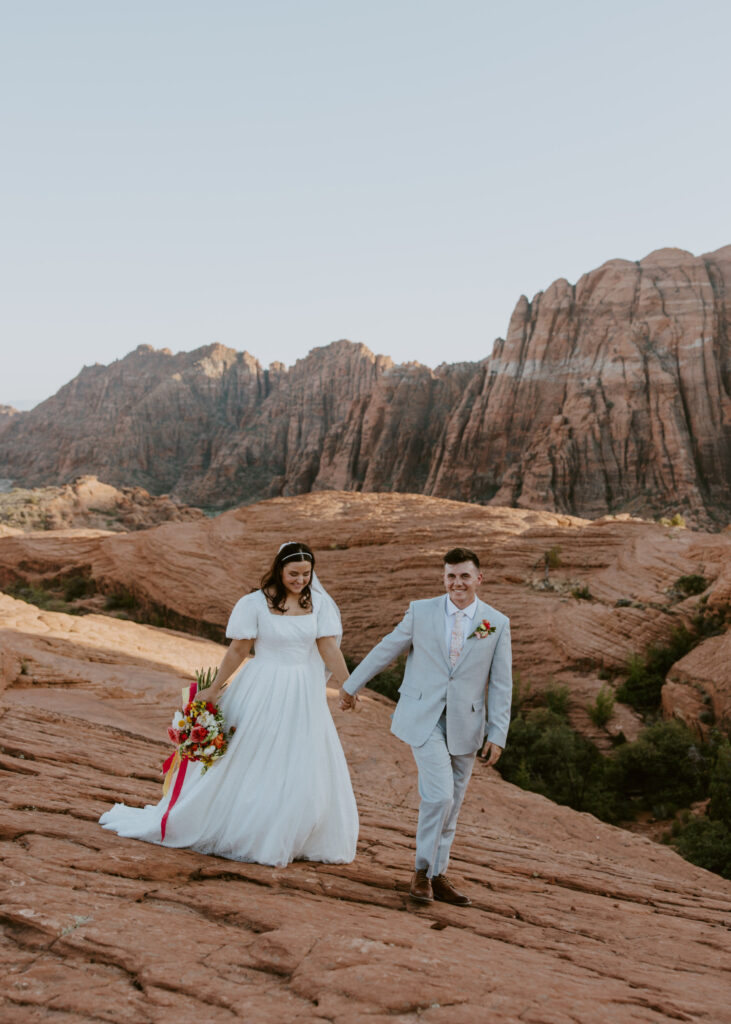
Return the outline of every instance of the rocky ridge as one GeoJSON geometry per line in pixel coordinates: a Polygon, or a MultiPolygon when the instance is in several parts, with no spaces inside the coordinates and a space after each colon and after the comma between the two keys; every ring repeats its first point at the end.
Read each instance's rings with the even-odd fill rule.
{"type": "Polygon", "coordinates": [[[54,530],[69,528],[86,528],[122,532],[144,529],[162,522],[173,521],[179,522],[205,518],[201,510],[179,505],[167,495],[152,496],[141,487],[115,488],[101,482],[94,476],[86,476],[62,487],[50,487],[34,489],[13,488],[6,492],[0,492],[0,535],[15,531],[54,530]]]}
{"type": "Polygon", "coordinates": [[[63,1024],[162,1024],[203,1019],[218,1024],[244,1019],[262,1024],[469,1024],[477,1020],[542,1024],[678,1024],[728,1024],[731,1018],[727,999],[731,884],[684,861],[668,849],[508,785],[490,770],[476,771],[463,810],[451,868],[475,901],[473,907],[415,906],[407,898],[418,797],[412,755],[388,731],[388,708],[378,695],[366,695],[358,715],[340,716],[329,697],[350,767],[362,822],[356,860],[348,866],[297,863],[280,870],[124,840],[98,827],[97,818],[115,799],[138,805],[159,800],[164,731],[183,680],[199,665],[218,661],[223,649],[197,638],[105,617],[51,614],[0,594],[0,723],[0,859],[0,959],[3,969],[0,1015],[6,1024],[40,1024],[52,1017],[63,1024]]]}
{"type": "MultiPolygon", "coordinates": [[[[731,534],[705,534],[622,517],[590,521],[548,512],[480,506],[417,495],[320,492],[292,498],[279,498],[230,511],[215,518],[168,524],[125,535],[86,530],[49,531],[0,537],[0,587],[54,588],[82,576],[100,595],[117,596],[126,613],[220,639],[231,608],[240,595],[255,587],[283,539],[305,537],[317,553],[318,573],[342,608],[345,652],[359,658],[400,620],[411,600],[441,592],[441,555],[458,541],[473,547],[482,558],[485,571],[482,597],[511,617],[515,665],[525,682],[539,689],[553,680],[571,688],[574,724],[591,737],[608,739],[592,726],[585,708],[602,686],[601,675],[624,667],[630,655],[666,642],[673,630],[690,622],[702,602],[710,611],[731,607],[731,534]],[[691,574],[705,577],[706,591],[687,598],[675,588],[678,580],[691,574]],[[546,552],[554,553],[555,567],[546,571],[546,552]]],[[[699,713],[711,707],[717,720],[731,724],[731,677],[718,658],[719,637],[711,637],[678,663],[666,696],[666,711],[697,727],[699,713]]],[[[641,723],[631,708],[617,704],[608,728],[633,739],[641,723]]]]}
{"type": "Polygon", "coordinates": [[[266,369],[250,356],[216,344],[178,355],[144,346],[112,365],[87,367],[51,399],[0,426],[0,475],[29,486],[65,483],[77,475],[93,473],[112,485],[141,485],[153,493],[169,493],[182,502],[219,508],[269,497],[325,489],[414,492],[469,501],[553,510],[591,517],[619,511],[656,515],[681,512],[691,525],[717,528],[728,523],[731,511],[731,246],[699,257],[678,249],[661,249],[638,262],[612,260],[572,284],[560,279],[530,300],[520,297],[505,337],[481,363],[444,365],[435,370],[413,363],[398,366],[358,344],[342,341],[313,351],[289,369],[276,362],[266,369]]]}

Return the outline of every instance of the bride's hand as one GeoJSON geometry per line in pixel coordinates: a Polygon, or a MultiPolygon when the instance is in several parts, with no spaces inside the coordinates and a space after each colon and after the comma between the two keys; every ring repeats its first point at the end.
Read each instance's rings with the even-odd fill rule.
{"type": "Polygon", "coordinates": [[[347,711],[354,709],[358,701],[358,697],[350,694],[342,686],[339,695],[339,706],[340,710],[347,711]]]}

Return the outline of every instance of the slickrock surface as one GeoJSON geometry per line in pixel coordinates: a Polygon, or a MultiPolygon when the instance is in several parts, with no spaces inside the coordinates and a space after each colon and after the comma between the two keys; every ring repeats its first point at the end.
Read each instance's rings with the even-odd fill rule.
{"type": "Polygon", "coordinates": [[[111,1022],[121,1024],[245,1021],[249,1024],[472,1024],[476,1021],[547,1024],[729,1023],[731,884],[686,863],[672,851],[512,787],[484,767],[476,772],[468,794],[451,870],[475,901],[471,909],[412,905],[407,896],[418,797],[410,751],[388,733],[388,706],[381,697],[367,696],[358,715],[342,716],[331,703],[350,766],[362,820],[357,859],[346,867],[299,863],[278,870],[124,840],[98,827],[97,818],[116,798],[137,805],[160,798],[159,765],[168,749],[160,740],[185,673],[220,656],[224,650],[208,642],[128,622],[50,614],[0,595],[0,642],[3,649],[0,752],[1,962],[0,1018],[8,1024],[111,1022]]]}
{"type": "MultiPolygon", "coordinates": [[[[343,609],[344,650],[359,658],[401,618],[411,600],[441,592],[441,557],[458,542],[477,550],[486,572],[481,596],[511,618],[515,663],[524,680],[540,687],[554,678],[571,686],[577,727],[592,732],[585,706],[601,687],[599,668],[622,668],[630,654],[662,642],[697,610],[699,600],[730,604],[731,534],[703,534],[626,518],[588,521],[547,512],[479,506],[416,495],[319,492],[293,498],[279,498],[193,522],[168,524],[124,536],[72,530],[0,537],[0,586],[7,588],[20,581],[46,586],[80,572],[89,575],[101,591],[125,593],[142,615],[164,614],[167,623],[219,639],[235,599],[255,587],[281,542],[305,538],[315,549],[319,574],[343,609]],[[701,574],[710,581],[707,593],[684,600],[672,590],[679,576],[701,574]],[[545,553],[555,549],[560,564],[545,577],[545,553]],[[573,597],[586,587],[590,600],[573,597]]],[[[703,694],[707,676],[716,664],[715,644],[708,640],[689,655],[692,664],[683,677],[683,687],[703,694]]],[[[610,728],[633,738],[639,721],[627,707],[617,706],[610,728]]],[[[721,665],[713,693],[731,689],[728,670],[721,665]]],[[[668,714],[681,704],[668,698],[668,714]]]]}
{"type": "Polygon", "coordinates": [[[36,489],[15,488],[5,493],[0,493],[0,526],[24,530],[76,528],[88,528],[124,532],[146,528],[167,521],[180,522],[205,518],[201,510],[179,505],[167,495],[153,496],[140,487],[125,487],[121,490],[101,482],[94,476],[86,476],[62,487],[48,487],[36,489]]]}
{"type": "Polygon", "coordinates": [[[216,345],[178,354],[143,346],[111,365],[87,367],[52,398],[1,427],[0,475],[28,486],[63,483],[89,472],[116,486],[136,484],[192,504],[219,508],[269,497],[329,488],[362,491],[407,491],[478,502],[555,510],[592,517],[625,510],[637,514],[682,512],[693,526],[724,526],[731,520],[731,245],[700,257],[679,249],[659,249],[638,262],[615,259],[584,275],[574,286],[561,278],[531,300],[519,298],[506,335],[484,361],[428,368],[416,363],[400,365],[344,340],[316,349],[289,369],[275,362],[266,370],[250,355],[216,345]]]}

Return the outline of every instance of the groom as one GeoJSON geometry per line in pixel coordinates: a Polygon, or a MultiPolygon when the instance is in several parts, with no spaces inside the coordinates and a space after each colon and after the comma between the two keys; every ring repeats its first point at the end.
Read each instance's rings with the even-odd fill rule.
{"type": "Polygon", "coordinates": [[[402,621],[370,651],[340,690],[340,707],[345,711],[355,707],[357,691],[403,652],[409,651],[397,705],[392,718],[392,733],[411,746],[418,770],[420,804],[417,827],[415,869],[410,890],[411,898],[423,902],[437,900],[466,907],[472,901],[449,882],[446,873],[458,816],[478,751],[488,766],[495,765],[504,747],[509,726],[512,688],[510,627],[508,618],[476,597],[483,578],[476,554],[458,546],[444,555],[444,583],[447,595],[412,602],[402,621]]]}

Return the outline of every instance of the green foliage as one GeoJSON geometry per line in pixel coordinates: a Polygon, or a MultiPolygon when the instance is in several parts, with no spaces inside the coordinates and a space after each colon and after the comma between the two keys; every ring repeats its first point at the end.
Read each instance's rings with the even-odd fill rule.
{"type": "Polygon", "coordinates": [[[133,593],[125,588],[118,588],[108,595],[105,604],[105,610],[131,610],[137,607],[137,599],[133,593]]]}
{"type": "Polygon", "coordinates": [[[562,565],[560,555],[561,550],[560,546],[555,546],[544,552],[544,562],[546,569],[557,569],[562,565]]]}
{"type": "Polygon", "coordinates": [[[609,720],[613,712],[615,702],[614,691],[610,686],[603,684],[598,693],[594,703],[587,706],[587,710],[592,722],[598,727],[604,727],[609,720]]]}
{"type": "Polygon", "coordinates": [[[200,691],[209,688],[213,683],[217,675],[218,669],[209,667],[206,669],[199,669],[195,670],[194,676],[196,680],[198,690],[200,691]]]}
{"type": "Polygon", "coordinates": [[[560,685],[552,683],[544,689],[539,698],[541,704],[545,705],[551,712],[560,717],[566,719],[568,715],[570,694],[569,686],[564,685],[560,685]]]}
{"type": "Polygon", "coordinates": [[[607,761],[607,782],[613,791],[627,800],[636,808],[653,810],[656,817],[668,817],[679,808],[704,798],[708,790],[712,760],[707,746],[700,742],[686,726],[675,720],[658,722],[645,730],[636,741],[619,746],[607,761]]]}
{"type": "Polygon", "coordinates": [[[7,591],[15,598],[34,605],[43,610],[61,612],[69,612],[68,603],[58,593],[39,585],[18,583],[7,591]]]}
{"type": "Polygon", "coordinates": [[[586,600],[590,601],[593,599],[590,591],[587,585],[573,588],[571,591],[572,596],[576,599],[581,600],[586,600]]]}
{"type": "Polygon", "coordinates": [[[653,711],[659,708],[662,688],[667,673],[673,664],[688,653],[698,642],[697,637],[684,626],[680,626],[673,631],[666,645],[662,646],[654,645],[650,646],[643,655],[633,654],[626,665],[627,678],[616,691],[616,699],[629,704],[642,713],[653,711]]]}
{"type": "Polygon", "coordinates": [[[711,780],[709,788],[710,801],[708,812],[710,817],[722,822],[727,828],[731,829],[731,744],[724,739],[718,746],[714,760],[711,780]]]}
{"type": "Polygon", "coordinates": [[[70,602],[86,596],[94,591],[94,585],[92,580],[85,576],[78,575],[69,577],[64,583],[63,590],[65,600],[70,602]]]}
{"type": "Polygon", "coordinates": [[[700,867],[718,874],[727,879],[731,879],[731,828],[722,821],[701,817],[692,820],[672,842],[676,850],[686,859],[700,867]]]}
{"type": "Polygon", "coordinates": [[[659,523],[664,526],[669,527],[686,528],[686,522],[684,516],[679,513],[675,513],[671,518],[665,517],[660,518],[659,523]]]}
{"type": "Polygon", "coordinates": [[[703,576],[699,574],[691,574],[679,577],[673,585],[672,589],[687,596],[691,596],[699,594],[706,590],[709,585],[709,581],[703,576]]]}
{"type": "Polygon", "coordinates": [[[617,805],[612,793],[608,791],[604,783],[604,760],[595,746],[572,728],[563,716],[547,708],[535,708],[518,715],[511,725],[509,741],[497,766],[503,778],[524,788],[541,794],[561,804],[565,804],[581,811],[588,811],[606,820],[617,820],[617,805]]]}

